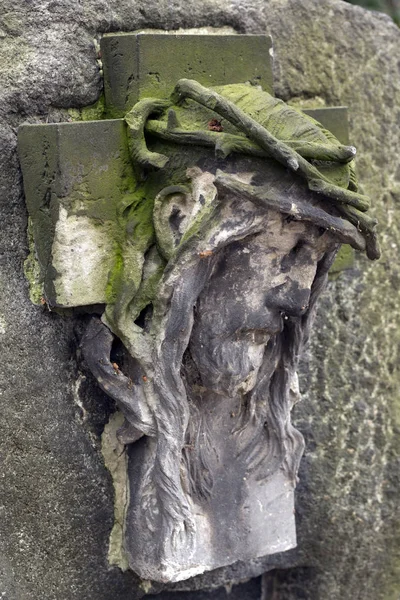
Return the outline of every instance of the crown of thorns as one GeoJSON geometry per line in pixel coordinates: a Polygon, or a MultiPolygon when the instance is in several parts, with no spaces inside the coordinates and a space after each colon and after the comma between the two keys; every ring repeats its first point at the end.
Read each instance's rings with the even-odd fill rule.
{"type": "Polygon", "coordinates": [[[148,150],[145,138],[146,132],[168,141],[178,143],[214,147],[217,156],[225,158],[233,152],[252,156],[272,158],[305,180],[311,193],[315,193],[335,207],[340,216],[333,215],[316,203],[295,201],[265,186],[254,186],[242,183],[225,173],[217,171],[215,184],[220,194],[228,193],[247,198],[259,205],[277,210],[299,220],[311,221],[337,235],[343,241],[350,244],[356,249],[366,251],[367,257],[373,260],[380,258],[380,251],[376,235],[377,220],[365,214],[370,207],[370,198],[357,192],[354,180],[351,189],[335,185],[318,167],[318,162],[346,164],[352,161],[356,152],[355,147],[341,145],[336,138],[307,116],[296,113],[296,117],[315,124],[319,134],[324,133],[323,141],[312,142],[303,139],[287,140],[278,139],[259,122],[231,101],[213,89],[207,88],[193,80],[181,79],[177,84],[170,100],[146,99],[139,101],[124,117],[130,131],[130,144],[133,160],[138,164],[145,167],[163,168],[168,163],[168,156],[148,150]],[[209,109],[230,123],[238,130],[238,134],[225,133],[216,118],[209,130],[189,130],[180,128],[173,106],[181,103],[186,99],[190,99],[209,109]],[[162,112],[169,109],[167,123],[149,118],[153,114],[162,112]]]}

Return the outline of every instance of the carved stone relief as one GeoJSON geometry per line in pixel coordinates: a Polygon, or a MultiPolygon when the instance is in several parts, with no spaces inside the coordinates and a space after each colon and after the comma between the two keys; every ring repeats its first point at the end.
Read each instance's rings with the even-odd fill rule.
{"type": "Polygon", "coordinates": [[[316,121],[279,101],[253,83],[238,83],[210,88],[186,78],[178,81],[171,98],[140,98],[124,119],[91,123],[101,134],[85,133],[86,150],[93,159],[68,154],[81,123],[60,125],[41,133],[28,126],[20,133],[20,150],[28,202],[45,283],[46,301],[57,306],[93,305],[97,316],[92,317],[82,343],[85,359],[102,389],[114,399],[126,420],[116,435],[126,447],[127,465],[126,502],[121,544],[127,565],[145,579],[174,582],[234,562],[283,551],[295,546],[294,495],[298,465],[304,448],[301,434],[291,425],[290,410],[299,397],[296,370],[302,348],[308,336],[316,304],[340,244],[347,243],[374,259],[379,257],[374,221],[366,215],[370,200],[358,192],[353,163],[355,148],[342,144],[316,121]],[[40,139],[45,159],[38,167],[29,162],[33,139],[40,139]],[[45,164],[52,174],[38,196],[30,193],[30,186],[39,181],[45,164]],[[59,156],[48,152],[48,136],[58,140],[59,156]],[[122,363],[112,360],[115,343],[123,345],[122,363]]]}

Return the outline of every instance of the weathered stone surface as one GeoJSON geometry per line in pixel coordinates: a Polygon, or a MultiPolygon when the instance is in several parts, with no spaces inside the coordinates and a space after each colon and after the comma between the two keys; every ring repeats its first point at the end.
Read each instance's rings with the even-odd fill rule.
{"type": "MultiPolygon", "coordinates": [[[[400,82],[398,76],[398,55],[400,47],[400,31],[388,18],[340,3],[320,3],[272,2],[270,8],[286,5],[291,11],[291,21],[275,40],[276,71],[278,79],[277,92],[280,96],[300,100],[320,96],[327,104],[342,103],[350,107],[350,138],[359,151],[358,172],[364,191],[373,198],[375,213],[381,223],[382,259],[372,268],[358,255],[355,267],[333,282],[320,307],[317,323],[318,334],[313,337],[301,384],[306,399],[298,408],[298,424],[308,440],[308,448],[301,473],[302,487],[298,497],[298,513],[301,538],[299,564],[318,567],[319,572],[302,584],[298,581],[292,592],[282,592],[284,598],[295,598],[301,588],[312,598],[356,597],[396,600],[400,592],[398,555],[400,539],[398,506],[394,496],[400,485],[399,440],[398,368],[399,322],[398,267],[400,174],[396,157],[399,152],[400,82]],[[296,58],[286,49],[294,44],[299,48],[296,58]]],[[[270,24],[271,28],[279,27],[280,21],[274,15],[270,24]]]]}
{"type": "MultiPolygon", "coordinates": [[[[1,496],[1,591],[11,600],[108,599],[115,596],[122,600],[139,597],[142,591],[125,575],[106,566],[108,534],[112,524],[112,490],[99,453],[90,445],[84,426],[97,441],[110,409],[103,406],[93,421],[87,414],[84,425],[76,420],[72,392],[77,379],[71,322],[61,322],[58,316],[30,304],[21,266],[27,251],[25,237],[26,217],[16,156],[15,127],[24,121],[37,122],[69,119],[60,107],[83,106],[95,101],[102,90],[93,38],[111,30],[131,31],[144,26],[168,28],[230,25],[240,32],[272,32],[274,43],[276,94],[299,105],[346,105],[350,107],[350,138],[359,150],[358,172],[366,192],[372,196],[382,230],[383,259],[373,267],[357,257],[356,268],[334,280],[320,310],[302,385],[307,398],[298,406],[296,424],[309,440],[301,473],[302,489],[298,499],[300,554],[292,553],[199,577],[184,585],[193,589],[216,586],[257,575],[267,568],[300,565],[319,568],[295,570],[292,579],[282,570],[273,584],[287,600],[302,595],[313,600],[362,598],[366,600],[397,600],[399,592],[399,536],[397,500],[400,488],[398,370],[399,322],[398,268],[400,177],[398,166],[400,86],[398,75],[400,32],[388,18],[335,0],[259,0],[242,2],[186,2],[182,4],[112,2],[10,4],[0,18],[2,40],[0,108],[1,132],[1,273],[2,417],[1,454],[7,460],[1,496]],[[19,451],[12,442],[18,432],[25,439],[19,451]]],[[[105,400],[84,382],[76,399],[91,412],[105,400]]]]}
{"type": "Polygon", "coordinates": [[[324,127],[333,133],[338,140],[344,144],[348,144],[350,141],[349,137],[348,118],[348,112],[347,107],[324,107],[326,108],[304,109],[305,113],[321,123],[324,127]]]}
{"type": "Polygon", "coordinates": [[[31,221],[38,261],[40,266],[44,297],[51,306],[73,307],[106,302],[108,277],[118,259],[118,242],[122,234],[119,219],[122,207],[126,205],[135,189],[135,181],[128,153],[124,123],[121,119],[87,122],[40,125],[26,125],[19,128],[18,139],[19,155],[23,174],[27,205],[31,221]]]}
{"type": "Polygon", "coordinates": [[[114,116],[123,116],[139,100],[146,97],[167,98],[172,93],[175,83],[182,78],[194,79],[204,85],[209,86],[239,83],[250,80],[258,82],[267,92],[272,92],[271,39],[265,36],[242,36],[238,39],[237,35],[210,36],[192,35],[174,35],[158,34],[150,36],[145,34],[121,34],[117,36],[111,34],[103,37],[101,41],[101,50],[104,73],[104,86],[107,108],[114,116]]]}
{"type": "Polygon", "coordinates": [[[22,266],[26,251],[25,231],[27,220],[19,194],[19,174],[14,147],[15,134],[3,127],[1,133],[2,150],[0,183],[2,192],[0,254],[0,286],[2,299],[0,313],[0,341],[3,366],[0,371],[0,392],[2,411],[0,423],[0,449],[1,471],[0,508],[1,519],[0,592],[4,598],[12,600],[75,598],[83,597],[108,599],[115,593],[134,599],[142,595],[126,579],[122,581],[119,572],[108,570],[105,553],[113,517],[112,508],[107,499],[113,495],[111,483],[101,463],[97,440],[103,424],[112,408],[104,397],[96,392],[76,370],[76,339],[73,322],[61,319],[44,309],[33,306],[28,299],[22,266]],[[95,417],[88,431],[84,432],[87,401],[95,417]]]}

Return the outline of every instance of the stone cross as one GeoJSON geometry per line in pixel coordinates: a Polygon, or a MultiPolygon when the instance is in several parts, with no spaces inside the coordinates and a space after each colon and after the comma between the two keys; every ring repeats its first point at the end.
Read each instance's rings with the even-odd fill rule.
{"type": "MultiPolygon", "coordinates": [[[[116,261],[118,232],[117,215],[118,208],[136,187],[125,132],[125,124],[122,118],[137,101],[146,97],[167,98],[180,78],[189,77],[207,85],[221,85],[255,80],[268,92],[273,93],[272,62],[272,46],[269,36],[251,35],[198,35],[130,34],[106,34],[101,41],[106,109],[110,119],[39,125],[24,125],[19,128],[19,154],[22,166],[27,206],[32,223],[37,258],[43,282],[43,295],[50,306],[71,307],[106,303],[108,275],[116,261]]],[[[347,109],[342,106],[303,111],[319,121],[344,144],[348,143],[347,109]]]]}
{"type": "MultiPolygon", "coordinates": [[[[101,42],[106,109],[112,119],[20,126],[18,136],[19,154],[22,165],[27,206],[32,223],[37,258],[43,281],[43,295],[50,306],[69,307],[106,303],[108,274],[117,260],[116,240],[118,236],[117,209],[134,190],[135,182],[125,132],[124,114],[139,100],[148,96],[167,98],[180,78],[187,76],[207,85],[221,85],[255,80],[268,92],[273,93],[272,72],[272,46],[269,36],[251,35],[197,35],[131,34],[105,35],[101,42]]],[[[347,109],[343,107],[310,109],[304,111],[319,121],[344,144],[348,143],[347,109]]]]}

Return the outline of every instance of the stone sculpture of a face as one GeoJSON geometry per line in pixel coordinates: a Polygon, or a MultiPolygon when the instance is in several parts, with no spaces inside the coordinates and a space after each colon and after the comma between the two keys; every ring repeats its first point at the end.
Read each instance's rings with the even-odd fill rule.
{"type": "MultiPolygon", "coordinates": [[[[184,213],[202,211],[202,202],[215,202],[214,223],[208,223],[206,246],[200,236],[199,247],[190,247],[167,265],[158,295],[163,299],[162,308],[156,304],[141,319],[142,330],[136,333],[154,344],[149,365],[140,357],[129,374],[124,366],[116,376],[109,359],[112,338],[107,328],[95,319],[89,328],[84,347],[88,363],[104,389],[118,400],[127,420],[119,438],[128,444],[128,474],[129,500],[126,510],[124,549],[130,566],[146,578],[175,581],[233,562],[283,551],[296,545],[293,496],[298,465],[303,449],[302,435],[290,424],[290,411],[298,396],[296,368],[301,344],[306,333],[312,309],[339,243],[332,235],[314,224],[292,220],[282,213],[262,208],[239,196],[227,195],[218,207],[214,173],[191,168],[191,194],[172,191],[170,197],[161,192],[166,208],[165,223],[181,223],[181,233],[185,234],[184,213]],[[125,398],[121,398],[124,377],[129,375],[125,398]],[[161,316],[162,327],[154,325],[154,313],[161,316]]],[[[251,179],[256,173],[242,172],[243,160],[232,163],[236,181],[251,179]]]]}
{"type": "MultiPolygon", "coordinates": [[[[114,143],[105,192],[95,178],[91,162],[86,168],[97,199],[85,196],[86,183],[79,157],[65,153],[75,138],[68,124],[40,133],[47,158],[48,139],[56,139],[70,163],[59,176],[59,164],[50,157],[52,175],[43,185],[43,165],[30,159],[31,140],[39,133],[28,125],[21,137],[21,158],[37,196],[31,212],[43,229],[42,263],[53,261],[47,288],[54,298],[68,298],[74,290],[73,273],[59,274],[62,265],[73,265],[81,252],[79,291],[88,263],[84,255],[90,245],[92,265],[108,261],[104,278],[96,277],[96,294],[83,294],[89,304],[100,302],[99,315],[91,320],[82,343],[85,360],[103,390],[114,399],[125,420],[117,435],[128,456],[125,485],[119,484],[116,501],[120,506],[112,547],[121,567],[128,567],[147,580],[178,581],[214,568],[290,549],[296,545],[293,496],[303,445],[302,435],[291,425],[290,411],[298,396],[296,369],[318,299],[339,244],[345,242],[377,259],[379,254],[374,231],[375,222],[364,214],[370,201],[358,193],[352,163],[355,148],[343,146],[318,124],[258,88],[242,84],[207,90],[194,81],[180,80],[171,100],[141,99],[126,116],[130,155],[128,161],[124,123],[96,122],[114,143]],[[118,365],[113,357],[114,341],[125,349],[118,365]],[[91,227],[91,244],[85,244],[85,224],[91,227]],[[68,293],[58,294],[60,277],[68,293]],[[110,202],[115,186],[120,193],[110,202]],[[44,235],[53,231],[53,242],[44,235]],[[51,200],[58,197],[60,209],[51,200]]],[[[102,178],[107,169],[97,155],[95,165],[102,178]]],[[[89,136],[85,141],[90,151],[98,149],[89,136]]],[[[71,306],[79,306],[80,296],[71,306]]]]}
{"type": "Polygon", "coordinates": [[[232,396],[251,392],[257,380],[267,344],[283,330],[285,320],[289,317],[300,317],[308,311],[312,285],[314,281],[318,263],[332,244],[332,238],[320,232],[316,226],[294,221],[288,222],[283,214],[270,211],[263,219],[264,231],[231,244],[217,259],[212,275],[196,303],[196,317],[190,341],[190,349],[205,388],[217,394],[232,396]]]}
{"type": "MultiPolygon", "coordinates": [[[[168,177],[163,169],[148,173],[145,185],[155,197],[152,215],[156,245],[149,246],[141,264],[142,279],[135,293],[140,302],[129,296],[129,285],[122,286],[117,302],[107,308],[102,322],[92,322],[84,344],[87,362],[103,388],[116,399],[127,420],[118,437],[128,445],[128,489],[123,546],[129,566],[147,580],[176,581],[234,562],[283,551],[296,546],[293,494],[303,445],[302,435],[290,424],[290,411],[298,396],[296,368],[317,299],[326,281],[327,273],[341,240],[363,249],[366,243],[362,233],[308,186],[305,181],[272,159],[240,156],[219,159],[203,150],[174,151],[154,140],[150,150],[136,147],[133,155],[146,155],[160,166],[161,151],[169,151],[168,177]],[[130,375],[112,371],[109,355],[113,338],[106,326],[117,335],[135,360],[130,375]],[[149,281],[159,272],[149,303],[149,281]]],[[[340,163],[346,172],[348,158],[340,163]]]]}

